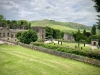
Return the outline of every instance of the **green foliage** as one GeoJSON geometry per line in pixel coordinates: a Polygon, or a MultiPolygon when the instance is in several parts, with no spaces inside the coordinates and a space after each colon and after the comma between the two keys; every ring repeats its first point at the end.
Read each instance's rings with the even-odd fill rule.
{"type": "Polygon", "coordinates": [[[84,28],[83,35],[86,36],[86,30],[84,28]]]}
{"type": "Polygon", "coordinates": [[[7,24],[11,29],[24,29],[22,28],[27,29],[31,29],[31,23],[27,23],[29,22],[25,20],[17,20],[19,21],[13,20],[4,20],[6,19],[2,16],[4,15],[0,15],[0,22],[2,23],[2,27],[6,27],[7,24]]]}
{"type": "Polygon", "coordinates": [[[94,24],[91,30],[91,34],[93,35],[96,35],[96,26],[94,24]]]}
{"type": "Polygon", "coordinates": [[[60,39],[61,38],[61,34],[60,30],[56,29],[53,29],[53,38],[56,39],[60,39]]]}
{"type": "Polygon", "coordinates": [[[97,12],[100,12],[100,1],[98,0],[92,0],[95,2],[95,6],[94,6],[97,12]]]}
{"type": "Polygon", "coordinates": [[[61,31],[61,38],[63,38],[64,34],[65,33],[61,31]]]}
{"type": "Polygon", "coordinates": [[[85,40],[86,39],[86,35],[85,37],[82,33],[81,34],[79,28],[77,33],[73,33],[73,37],[75,38],[75,41],[79,42],[81,40],[85,40]]]}
{"type": "Polygon", "coordinates": [[[86,43],[91,44],[91,36],[86,39],[86,43]]]}
{"type": "Polygon", "coordinates": [[[15,35],[18,40],[20,40],[20,39],[22,32],[21,30],[20,32],[19,32],[15,35]]]}
{"type": "Polygon", "coordinates": [[[20,25],[28,25],[28,22],[25,20],[19,20],[17,23],[20,25]]]}
{"type": "Polygon", "coordinates": [[[26,44],[30,44],[31,42],[35,42],[38,38],[36,32],[32,30],[27,30],[29,31],[18,32],[16,35],[16,36],[19,40],[21,42],[26,44]]]}
{"type": "Polygon", "coordinates": [[[99,39],[99,36],[97,35],[93,35],[92,34],[91,39],[99,39]]]}
{"type": "Polygon", "coordinates": [[[45,27],[46,33],[46,37],[49,38],[54,38],[52,37],[53,33],[53,29],[49,27],[45,27]]]}
{"type": "Polygon", "coordinates": [[[0,20],[5,20],[4,16],[0,14],[0,20]]]}
{"type": "Polygon", "coordinates": [[[45,27],[46,31],[46,37],[48,38],[61,39],[64,34],[63,31],[61,35],[61,31],[58,29],[54,29],[50,27],[45,27]]]}
{"type": "MultiPolygon", "coordinates": [[[[95,5],[94,6],[97,12],[100,13],[100,0],[91,0],[95,2],[95,5]]],[[[96,15],[98,16],[98,17],[97,21],[98,20],[97,24],[98,26],[99,31],[100,29],[100,15],[96,15]]]]}

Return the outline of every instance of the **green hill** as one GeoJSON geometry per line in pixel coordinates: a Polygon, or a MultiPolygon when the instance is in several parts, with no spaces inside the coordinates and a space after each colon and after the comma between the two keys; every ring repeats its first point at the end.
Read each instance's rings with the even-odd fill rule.
{"type": "Polygon", "coordinates": [[[82,32],[85,28],[87,30],[85,31],[90,31],[91,27],[81,24],[70,22],[60,22],[52,20],[44,19],[46,20],[44,20],[30,21],[32,26],[34,27],[35,26],[39,26],[43,27],[48,26],[55,29],[60,29],[62,31],[69,33],[76,32],[79,28],[82,32]]]}

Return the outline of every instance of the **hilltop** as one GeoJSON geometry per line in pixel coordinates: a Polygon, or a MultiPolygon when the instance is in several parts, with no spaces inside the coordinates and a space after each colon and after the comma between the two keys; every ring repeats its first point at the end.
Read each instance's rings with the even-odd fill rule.
{"type": "Polygon", "coordinates": [[[59,29],[64,32],[69,33],[76,32],[79,28],[82,32],[85,28],[87,30],[85,31],[90,31],[91,27],[89,26],[84,25],[82,24],[71,22],[60,22],[52,20],[51,20],[46,19],[44,20],[30,21],[32,26],[34,27],[35,26],[39,26],[43,27],[48,26],[55,29],[59,29]]]}

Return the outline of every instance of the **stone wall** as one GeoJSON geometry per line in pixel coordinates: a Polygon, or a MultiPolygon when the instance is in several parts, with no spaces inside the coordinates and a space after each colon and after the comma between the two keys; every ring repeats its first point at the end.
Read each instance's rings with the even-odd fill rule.
{"type": "Polygon", "coordinates": [[[40,51],[44,52],[58,56],[65,57],[63,58],[68,58],[80,61],[94,65],[99,66],[100,66],[100,60],[95,59],[86,57],[73,54],[62,52],[58,51],[45,48],[37,46],[33,46],[25,44],[20,43],[18,44],[24,47],[29,48],[31,49],[40,51]]]}
{"type": "Polygon", "coordinates": [[[70,34],[66,34],[65,32],[63,39],[66,41],[74,41],[74,37],[70,34]]]}
{"type": "Polygon", "coordinates": [[[45,38],[45,28],[43,27],[33,27],[32,29],[36,31],[37,32],[38,40],[44,40],[45,38]]]}

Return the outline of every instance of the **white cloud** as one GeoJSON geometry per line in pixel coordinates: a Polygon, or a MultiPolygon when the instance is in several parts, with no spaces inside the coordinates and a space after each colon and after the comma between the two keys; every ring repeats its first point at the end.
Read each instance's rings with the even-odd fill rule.
{"type": "Polygon", "coordinates": [[[87,25],[91,25],[95,24],[96,20],[94,19],[98,18],[96,16],[97,14],[93,6],[94,4],[95,3],[91,1],[93,0],[85,0],[87,1],[81,0],[66,0],[68,1],[64,0],[2,0],[2,1],[0,0],[0,14],[2,14],[8,19],[17,19],[15,20],[19,19],[34,20],[50,19],[51,19],[59,21],[63,21],[67,22],[65,21],[71,22],[69,21],[80,23],[87,25]]]}

